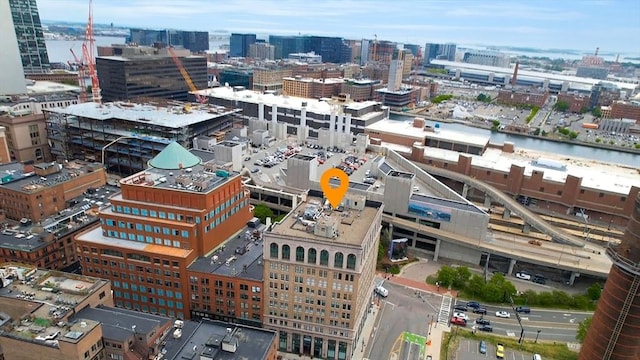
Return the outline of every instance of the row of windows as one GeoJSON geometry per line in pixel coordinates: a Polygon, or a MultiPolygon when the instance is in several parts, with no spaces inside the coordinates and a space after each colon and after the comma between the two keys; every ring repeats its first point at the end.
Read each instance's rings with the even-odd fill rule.
{"type": "MultiPolygon", "coordinates": [[[[291,250],[289,245],[282,245],[282,250],[279,255],[279,246],[275,243],[270,243],[270,258],[277,259],[279,258],[283,260],[291,260],[291,250]]],[[[336,268],[344,268],[344,254],[341,252],[336,252],[334,256],[333,266],[336,268]]],[[[306,255],[307,263],[317,265],[317,250],[314,248],[310,248],[306,255]]],[[[297,246],[295,254],[295,261],[300,262],[305,262],[305,249],[301,246],[297,246]]],[[[356,255],[352,254],[347,255],[346,268],[348,269],[355,270],[356,264],[356,255]]],[[[325,266],[329,266],[329,252],[325,250],[320,251],[320,265],[325,266]]]]}
{"type": "Polygon", "coordinates": [[[116,300],[116,307],[123,307],[127,309],[133,309],[144,312],[155,314],[159,314],[165,316],[175,317],[179,319],[184,319],[184,313],[180,312],[176,312],[173,310],[169,309],[169,311],[163,308],[158,308],[154,306],[149,307],[148,305],[144,305],[140,306],[139,304],[133,304],[133,307],[131,303],[127,301],[123,303],[123,300],[116,300]]]}
{"type": "Polygon", "coordinates": [[[182,299],[183,297],[181,292],[169,290],[165,290],[161,288],[148,287],[144,285],[140,285],[133,283],[129,284],[128,282],[121,282],[115,279],[112,283],[114,288],[120,288],[133,291],[139,292],[145,294],[152,294],[169,298],[173,298],[175,296],[176,299],[182,299]]]}
{"type": "Polygon", "coordinates": [[[172,300],[168,300],[161,298],[148,297],[145,295],[139,295],[135,293],[123,292],[119,290],[115,290],[114,294],[116,298],[123,298],[127,300],[140,301],[144,303],[156,304],[159,306],[164,306],[170,308],[175,308],[179,310],[184,308],[183,302],[175,302],[172,300]]]}
{"type": "MultiPolygon", "coordinates": [[[[117,227],[123,229],[134,229],[138,231],[144,231],[150,233],[162,234],[166,235],[181,236],[184,238],[189,238],[190,235],[188,230],[171,229],[166,227],[154,226],[147,224],[134,223],[122,221],[117,221],[117,227]]],[[[112,227],[116,227],[116,221],[112,219],[101,219],[101,224],[112,227]]]]}
{"type": "Polygon", "coordinates": [[[140,234],[121,232],[110,230],[103,231],[103,235],[108,237],[141,242],[144,242],[152,244],[154,243],[159,245],[170,246],[178,248],[181,248],[182,243],[180,241],[168,239],[154,238],[151,236],[145,236],[140,234]]]}

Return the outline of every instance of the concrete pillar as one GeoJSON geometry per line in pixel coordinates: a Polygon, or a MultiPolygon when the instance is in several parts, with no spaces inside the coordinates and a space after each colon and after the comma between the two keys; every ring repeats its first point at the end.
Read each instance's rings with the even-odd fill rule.
{"type": "Polygon", "coordinates": [[[272,114],[271,123],[273,133],[269,135],[274,136],[275,136],[275,130],[277,122],[277,112],[278,110],[277,105],[274,104],[272,107],[272,114]]]}
{"type": "Polygon", "coordinates": [[[510,261],[508,270],[507,275],[511,276],[513,273],[514,268],[517,262],[515,259],[511,259],[510,261]]]}
{"type": "Polygon", "coordinates": [[[526,223],[524,223],[522,231],[523,233],[528,234],[530,232],[530,228],[531,228],[530,224],[526,223]]]}
{"type": "Polygon", "coordinates": [[[258,119],[261,120],[265,120],[264,115],[264,103],[259,103],[258,106],[258,119]]]}
{"type": "Polygon", "coordinates": [[[467,198],[467,197],[469,190],[469,185],[465,183],[464,185],[463,183],[462,197],[467,198]]]}
{"type": "Polygon", "coordinates": [[[507,208],[505,206],[503,214],[503,219],[507,220],[511,218],[510,217],[511,211],[507,208]]]}
{"type": "Polygon", "coordinates": [[[580,276],[580,273],[574,272],[572,272],[569,281],[569,285],[572,286],[574,285],[575,281],[576,278],[580,276]]]}
{"type": "Polygon", "coordinates": [[[491,207],[491,198],[490,196],[485,194],[484,203],[484,207],[489,208],[491,207]]]}
{"type": "Polygon", "coordinates": [[[437,238],[436,245],[433,260],[433,261],[437,261],[439,256],[440,247],[441,243],[441,240],[437,238]]]}
{"type": "Polygon", "coordinates": [[[306,122],[307,112],[306,108],[302,108],[301,111],[300,126],[302,127],[306,126],[306,122]]]}

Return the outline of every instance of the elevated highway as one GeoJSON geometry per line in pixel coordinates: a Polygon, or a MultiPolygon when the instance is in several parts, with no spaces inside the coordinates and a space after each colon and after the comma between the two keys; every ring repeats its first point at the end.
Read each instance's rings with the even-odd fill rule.
{"type": "Polygon", "coordinates": [[[536,246],[528,244],[527,240],[509,236],[503,237],[489,233],[485,240],[480,240],[441,230],[412,221],[402,219],[383,213],[382,221],[395,226],[427,235],[437,239],[460,246],[499,255],[514,260],[520,260],[539,265],[565,270],[576,273],[586,274],[599,277],[606,277],[609,272],[612,262],[605,254],[604,250],[600,251],[590,247],[584,248],[569,247],[560,244],[546,243],[542,246],[536,246]]]}
{"type": "Polygon", "coordinates": [[[585,241],[567,233],[547,222],[542,218],[500,190],[484,182],[475,179],[466,175],[428,165],[422,163],[414,162],[415,165],[430,174],[444,177],[458,181],[468,186],[481,191],[494,200],[500,203],[507,209],[518,214],[524,221],[542,233],[551,237],[553,241],[562,244],[579,247],[584,247],[585,241]]]}

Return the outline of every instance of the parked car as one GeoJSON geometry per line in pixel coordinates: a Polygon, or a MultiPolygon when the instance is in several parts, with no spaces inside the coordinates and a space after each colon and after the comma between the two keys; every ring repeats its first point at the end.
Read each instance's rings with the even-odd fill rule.
{"type": "Polygon", "coordinates": [[[256,173],[260,171],[258,168],[253,168],[251,171],[251,173],[256,173]]]}
{"type": "Polygon", "coordinates": [[[499,343],[498,343],[496,347],[496,357],[499,359],[503,359],[504,357],[504,348],[503,344],[499,343]]]}
{"type": "Polygon", "coordinates": [[[479,325],[490,325],[490,321],[487,319],[485,319],[482,317],[475,320],[475,323],[479,325]]]}
{"type": "Polygon", "coordinates": [[[484,308],[475,308],[474,310],[473,308],[473,313],[480,314],[484,315],[487,314],[487,310],[484,308]]]}
{"type": "Polygon", "coordinates": [[[498,311],[495,313],[496,317],[505,318],[510,318],[510,313],[506,311],[498,311]]]}
{"type": "Polygon", "coordinates": [[[465,312],[467,311],[467,307],[464,305],[458,304],[454,306],[454,310],[457,310],[465,312]]]}
{"type": "Polygon", "coordinates": [[[480,325],[478,328],[479,331],[489,332],[493,332],[492,326],[490,325],[480,325]]]}
{"type": "Polygon", "coordinates": [[[388,290],[381,285],[378,285],[377,287],[376,285],[375,292],[378,294],[383,297],[387,297],[389,293],[388,290]]]}
{"type": "Polygon", "coordinates": [[[482,354],[486,354],[487,350],[487,345],[485,341],[483,340],[481,340],[479,344],[479,353],[482,354]]]}
{"type": "Polygon", "coordinates": [[[462,326],[466,326],[467,322],[465,319],[454,316],[450,319],[451,324],[462,326]]]}
{"type": "Polygon", "coordinates": [[[525,306],[520,306],[515,308],[516,312],[521,313],[529,314],[530,312],[530,308],[525,306]]]}
{"type": "Polygon", "coordinates": [[[529,274],[525,272],[517,272],[515,276],[517,278],[525,280],[531,280],[532,276],[529,274]]]}
{"type": "Polygon", "coordinates": [[[474,309],[480,308],[481,306],[478,302],[472,301],[468,302],[467,302],[466,306],[474,309]]]}

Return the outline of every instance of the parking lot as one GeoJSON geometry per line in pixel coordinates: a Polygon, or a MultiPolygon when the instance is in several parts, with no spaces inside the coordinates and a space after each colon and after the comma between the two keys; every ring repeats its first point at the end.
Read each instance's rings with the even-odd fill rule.
{"type": "MultiPolygon", "coordinates": [[[[458,346],[456,360],[473,360],[487,358],[496,359],[496,347],[488,343],[486,345],[486,354],[481,354],[479,351],[479,340],[461,339],[458,346]]],[[[504,360],[528,360],[532,359],[533,354],[525,353],[521,352],[505,347],[504,360]]]]}

